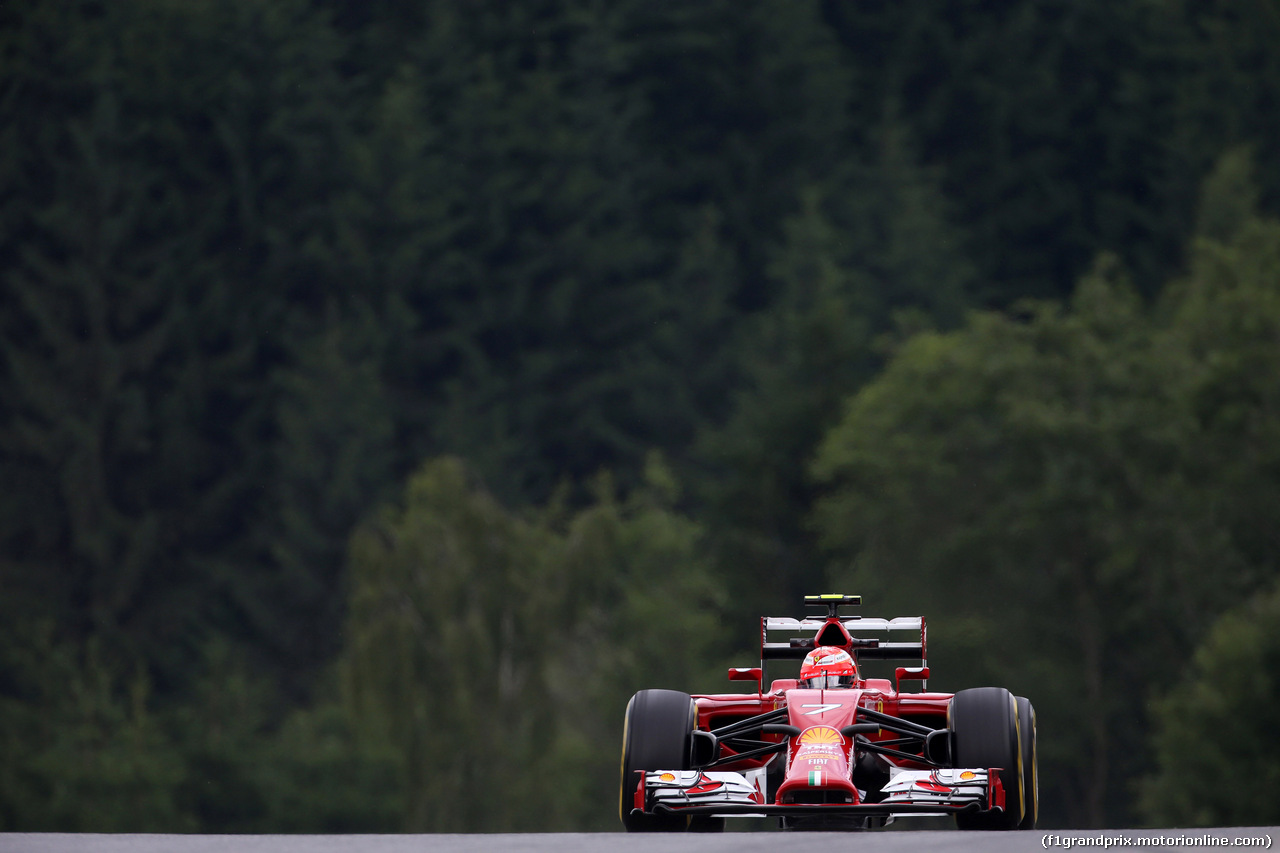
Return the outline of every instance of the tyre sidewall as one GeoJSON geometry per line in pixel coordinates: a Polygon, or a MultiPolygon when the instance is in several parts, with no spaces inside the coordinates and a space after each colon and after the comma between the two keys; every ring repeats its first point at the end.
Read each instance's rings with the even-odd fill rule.
{"type": "Polygon", "coordinates": [[[1023,818],[1019,825],[1019,829],[1033,829],[1038,821],[1038,778],[1035,709],[1026,697],[1016,697],[1021,745],[1023,769],[1023,818]]]}

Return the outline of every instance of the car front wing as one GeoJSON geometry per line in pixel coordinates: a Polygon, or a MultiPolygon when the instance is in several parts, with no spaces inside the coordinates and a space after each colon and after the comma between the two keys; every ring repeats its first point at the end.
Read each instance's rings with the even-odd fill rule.
{"type": "Polygon", "coordinates": [[[879,817],[970,812],[1004,811],[1005,797],[997,768],[965,768],[925,771],[895,770],[889,782],[882,791],[883,799],[873,803],[839,804],[767,804],[761,790],[739,772],[649,771],[643,773],[635,794],[633,811],[650,814],[671,813],[734,817],[841,815],[879,817]]]}

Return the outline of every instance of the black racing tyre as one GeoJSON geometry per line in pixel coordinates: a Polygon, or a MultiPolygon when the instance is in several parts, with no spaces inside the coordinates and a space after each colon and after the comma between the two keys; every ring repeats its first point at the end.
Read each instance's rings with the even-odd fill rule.
{"type": "Polygon", "coordinates": [[[1005,688],[985,687],[964,690],[955,694],[949,708],[948,716],[953,745],[953,766],[960,768],[1000,768],[999,774],[1005,797],[1004,813],[956,814],[956,822],[959,829],[1016,829],[1023,821],[1023,784],[1022,741],[1019,731],[1016,700],[1005,688]]]}
{"type": "Polygon", "coordinates": [[[1018,827],[1020,829],[1033,829],[1038,821],[1038,780],[1036,734],[1036,718],[1034,708],[1026,697],[1016,697],[1023,768],[1023,801],[1024,811],[1023,818],[1018,827]]]}
{"type": "Polygon", "coordinates": [[[633,796],[639,781],[638,770],[689,770],[691,732],[696,728],[696,708],[690,695],[682,692],[660,689],[638,691],[630,701],[625,712],[620,787],[620,818],[628,832],[680,832],[688,829],[689,816],[632,814],[633,796]]]}

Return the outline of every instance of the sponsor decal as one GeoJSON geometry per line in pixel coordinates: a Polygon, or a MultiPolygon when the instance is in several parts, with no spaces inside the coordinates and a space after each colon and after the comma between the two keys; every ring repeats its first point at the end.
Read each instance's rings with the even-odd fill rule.
{"type": "Polygon", "coordinates": [[[829,726],[814,726],[805,730],[800,736],[799,743],[803,745],[837,744],[843,742],[843,737],[837,730],[829,726]]]}
{"type": "Polygon", "coordinates": [[[970,781],[976,779],[976,775],[973,771],[965,770],[959,776],[960,780],[965,781],[970,781]]]}
{"type": "Polygon", "coordinates": [[[828,652],[824,651],[816,651],[810,653],[805,663],[807,665],[820,666],[824,666],[842,663],[852,663],[852,659],[850,655],[843,651],[828,652]]]}
{"type": "Polygon", "coordinates": [[[804,716],[820,715],[843,706],[839,703],[825,703],[823,704],[803,704],[801,708],[813,708],[817,710],[805,712],[804,716]]]}
{"type": "Polygon", "coordinates": [[[671,773],[663,773],[659,778],[661,782],[671,783],[676,781],[676,776],[671,773]]]}

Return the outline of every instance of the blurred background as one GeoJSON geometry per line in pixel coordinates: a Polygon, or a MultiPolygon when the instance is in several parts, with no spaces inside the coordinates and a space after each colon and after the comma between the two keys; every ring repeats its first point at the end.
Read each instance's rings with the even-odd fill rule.
{"type": "Polygon", "coordinates": [[[723,666],[753,664],[760,615],[799,615],[804,592],[862,593],[866,615],[927,617],[934,690],[999,684],[1033,700],[1039,715],[1042,826],[1280,823],[1280,221],[1280,4],[1274,0],[688,0],[417,0],[9,0],[0,4],[0,830],[196,832],[574,830],[617,828],[617,756],[625,701],[641,687],[727,692],[723,666]]]}

